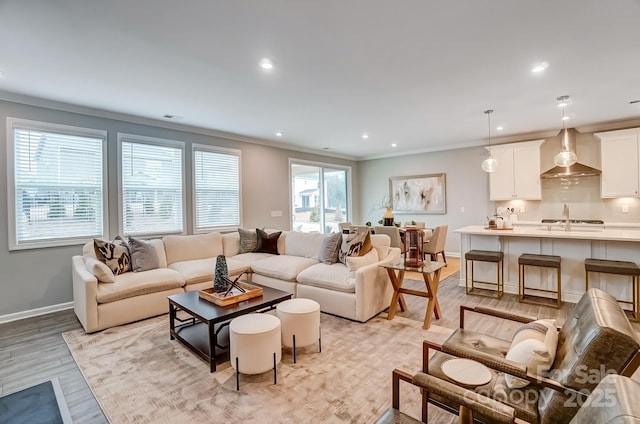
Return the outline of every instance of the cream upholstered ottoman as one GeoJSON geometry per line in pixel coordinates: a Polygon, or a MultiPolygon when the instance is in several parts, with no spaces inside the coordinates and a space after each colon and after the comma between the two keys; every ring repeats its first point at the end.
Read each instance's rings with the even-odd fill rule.
{"type": "Polygon", "coordinates": [[[276,316],[260,313],[252,313],[234,318],[230,323],[229,328],[230,350],[230,362],[236,373],[236,387],[239,391],[239,374],[260,374],[272,369],[274,374],[274,384],[277,383],[276,365],[280,362],[282,353],[281,342],[281,326],[280,321],[276,316]]]}
{"type": "Polygon", "coordinates": [[[320,305],[313,300],[301,298],[297,298],[284,301],[277,305],[277,315],[281,322],[282,328],[282,345],[293,348],[293,352],[294,364],[296,361],[296,347],[304,347],[318,342],[319,350],[321,352],[320,311],[320,305]]]}

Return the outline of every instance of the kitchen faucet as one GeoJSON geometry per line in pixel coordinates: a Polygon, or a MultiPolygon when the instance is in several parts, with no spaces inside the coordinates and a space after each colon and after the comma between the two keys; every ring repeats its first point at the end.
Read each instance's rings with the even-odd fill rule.
{"type": "Polygon", "coordinates": [[[564,202],[563,209],[563,216],[565,219],[564,230],[567,231],[571,231],[570,220],[570,213],[568,205],[565,203],[564,202]]]}

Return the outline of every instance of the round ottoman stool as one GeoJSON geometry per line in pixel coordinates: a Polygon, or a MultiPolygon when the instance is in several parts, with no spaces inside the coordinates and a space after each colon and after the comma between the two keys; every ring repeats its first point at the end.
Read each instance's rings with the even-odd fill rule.
{"type": "Polygon", "coordinates": [[[230,362],[236,373],[236,386],[239,391],[239,374],[260,374],[272,369],[274,374],[274,384],[276,384],[276,365],[280,362],[282,353],[281,342],[281,326],[280,321],[276,316],[260,313],[252,313],[234,318],[230,323],[229,328],[230,350],[230,362]]]}
{"type": "Polygon", "coordinates": [[[305,347],[317,342],[321,353],[320,309],[320,305],[313,300],[301,298],[297,298],[284,301],[277,305],[277,315],[281,322],[282,328],[282,345],[293,348],[293,352],[294,364],[296,361],[296,347],[305,347]]]}

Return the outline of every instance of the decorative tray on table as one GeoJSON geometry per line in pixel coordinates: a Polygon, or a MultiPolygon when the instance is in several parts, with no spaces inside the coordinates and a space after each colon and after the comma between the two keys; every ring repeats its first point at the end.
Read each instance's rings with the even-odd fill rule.
{"type": "Polygon", "coordinates": [[[199,297],[205,300],[213,303],[219,306],[226,306],[263,295],[263,291],[262,287],[257,286],[244,282],[237,282],[236,284],[246,290],[243,292],[234,287],[228,294],[215,292],[213,287],[205,289],[199,291],[199,297]]]}

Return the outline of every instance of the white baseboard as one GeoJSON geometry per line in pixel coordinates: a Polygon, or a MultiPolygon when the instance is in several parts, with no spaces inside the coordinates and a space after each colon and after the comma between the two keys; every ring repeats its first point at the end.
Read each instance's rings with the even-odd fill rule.
{"type": "Polygon", "coordinates": [[[0,316],[0,324],[6,323],[23,319],[42,315],[59,311],[66,310],[73,308],[73,302],[67,302],[63,303],[29,310],[5,315],[0,316]]]}

